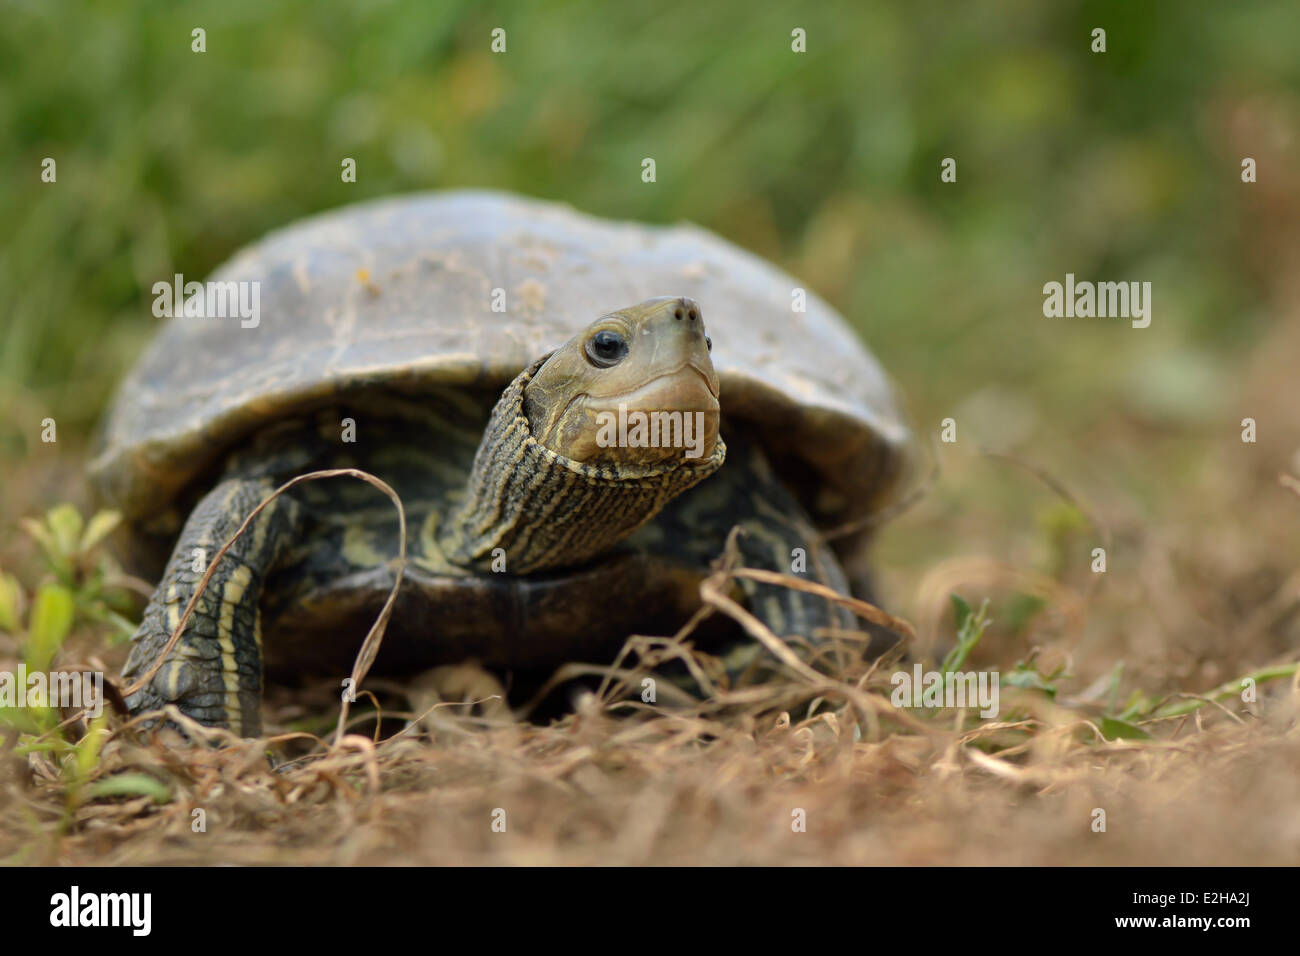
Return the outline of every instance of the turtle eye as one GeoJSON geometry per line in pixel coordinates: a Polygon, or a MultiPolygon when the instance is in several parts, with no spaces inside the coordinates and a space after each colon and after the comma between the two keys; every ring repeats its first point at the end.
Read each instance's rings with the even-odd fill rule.
{"type": "Polygon", "coordinates": [[[628,354],[628,346],[624,337],[617,332],[607,329],[596,332],[587,342],[585,351],[590,362],[594,365],[601,368],[608,368],[620,362],[628,354]]]}

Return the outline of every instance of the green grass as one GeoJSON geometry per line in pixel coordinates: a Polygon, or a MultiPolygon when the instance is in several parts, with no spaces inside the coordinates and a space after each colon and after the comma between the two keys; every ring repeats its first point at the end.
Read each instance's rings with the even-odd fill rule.
{"type": "Polygon", "coordinates": [[[8,76],[0,103],[1,219],[7,227],[0,267],[0,454],[30,453],[39,420],[51,414],[73,439],[90,432],[114,383],[151,333],[150,284],[177,271],[197,278],[263,232],[315,211],[387,193],[463,185],[489,186],[566,200],[594,213],[654,221],[695,220],[784,263],[845,311],[906,385],[926,384],[918,409],[928,418],[990,378],[1032,390],[1048,416],[1088,421],[1084,396],[1116,396],[1155,354],[1218,361],[1250,344],[1268,321],[1238,212],[1243,188],[1219,115],[1241,98],[1295,96],[1300,74],[1291,39],[1300,31],[1300,9],[1288,0],[1209,6],[1192,16],[1178,0],[1142,4],[994,2],[960,10],[947,3],[829,3],[795,11],[778,4],[661,2],[656,4],[427,2],[110,2],[8,4],[0,51],[8,76]],[[1152,279],[1159,289],[1155,329],[1115,351],[1114,330],[1043,322],[1040,286],[1065,274],[1152,279]],[[1086,35],[1096,23],[1109,28],[1109,53],[1090,54],[1086,35]],[[958,183],[939,183],[939,160],[958,159],[958,183]],[[808,30],[808,53],[790,53],[791,27],[808,30]],[[341,157],[358,160],[358,183],[340,182],[341,157]],[[490,30],[507,29],[507,53],[489,53],[490,30]],[[642,157],[657,159],[658,182],[640,182],[642,157]],[[57,160],[58,183],[39,181],[42,158],[57,160]],[[207,30],[207,53],[190,52],[192,27],[207,30]]]}

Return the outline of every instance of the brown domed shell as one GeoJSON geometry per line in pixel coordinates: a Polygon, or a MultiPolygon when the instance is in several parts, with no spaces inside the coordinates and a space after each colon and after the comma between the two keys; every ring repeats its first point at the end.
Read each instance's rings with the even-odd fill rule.
{"type": "Polygon", "coordinates": [[[133,518],[161,506],[252,429],[345,391],[381,382],[412,388],[432,382],[502,386],[534,359],[557,346],[605,312],[659,295],[686,295],[700,302],[712,341],[725,417],[751,420],[780,460],[802,460],[821,481],[809,504],[824,522],[856,517],[880,505],[898,483],[909,435],[883,370],[839,314],[810,292],[803,313],[792,311],[792,293],[801,284],[757,257],[693,225],[660,227],[592,218],[559,204],[491,192],[457,191],[398,197],[341,208],[277,231],[231,258],[209,280],[258,282],[259,322],[250,328],[236,318],[171,317],[124,383],[104,426],[91,474],[106,495],[133,518]]]}

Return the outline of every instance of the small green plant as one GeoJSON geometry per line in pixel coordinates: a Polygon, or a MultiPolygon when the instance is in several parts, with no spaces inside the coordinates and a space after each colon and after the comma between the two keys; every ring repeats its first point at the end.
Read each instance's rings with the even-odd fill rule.
{"type": "Polygon", "coordinates": [[[42,520],[26,519],[22,522],[23,529],[40,545],[47,565],[54,579],[53,586],[62,589],[71,600],[76,619],[110,626],[110,636],[120,639],[129,638],[134,632],[134,626],[122,613],[125,590],[121,585],[123,577],[116,565],[104,551],[103,543],[121,521],[118,512],[106,510],[98,512],[87,522],[73,505],[63,504],[51,509],[42,520]]]}
{"type": "MultiPolygon", "coordinates": [[[[130,635],[135,628],[114,605],[123,596],[113,580],[121,578],[113,562],[101,552],[103,543],[120,519],[116,512],[102,511],[86,522],[72,505],[59,505],[39,520],[25,520],[22,527],[40,545],[49,571],[28,600],[17,577],[0,570],[0,630],[19,636],[22,662],[27,674],[49,673],[72,630],[79,625],[107,627],[112,635],[130,635]]],[[[60,712],[47,700],[31,706],[0,706],[0,735],[15,735],[15,755],[45,757],[57,768],[64,790],[65,828],[71,825],[80,804],[97,797],[146,793],[158,799],[166,799],[165,786],[143,774],[123,774],[96,780],[100,754],[108,735],[106,711],[93,718],[81,738],[71,741],[60,724],[60,712]]]]}
{"type": "MultiPolygon", "coordinates": [[[[75,614],[75,601],[71,592],[60,584],[49,582],[42,584],[31,601],[25,624],[22,620],[23,595],[18,580],[0,571],[0,629],[18,635],[22,640],[22,660],[28,674],[47,671],[71,630],[75,614]]],[[[57,711],[47,706],[0,706],[0,727],[13,729],[25,734],[42,734],[53,729],[58,724],[57,711]]]]}
{"type": "Polygon", "coordinates": [[[992,623],[987,614],[989,602],[987,598],[982,601],[978,611],[973,611],[968,603],[958,595],[952,593],[951,598],[957,623],[957,643],[945,656],[940,669],[945,675],[960,670],[970,654],[978,644],[987,628],[992,623]]]}
{"type": "MultiPolygon", "coordinates": [[[[109,582],[120,576],[111,560],[102,553],[102,544],[120,520],[117,512],[101,511],[86,523],[75,507],[65,504],[51,509],[41,520],[27,519],[22,522],[25,531],[40,545],[49,572],[28,601],[17,578],[0,570],[0,630],[20,637],[22,661],[28,674],[47,672],[75,626],[81,622],[110,627],[110,634],[130,636],[135,627],[110,603],[123,597],[109,582]]],[[[57,711],[47,706],[22,707],[0,706],[0,725],[29,734],[44,734],[58,726],[57,711]]]]}
{"type": "Polygon", "coordinates": [[[1002,686],[1039,690],[1053,700],[1057,697],[1057,683],[1066,673],[1066,665],[1063,663],[1046,673],[1039,667],[1037,648],[1026,658],[1018,660],[1011,671],[1002,675],[1001,682],[1002,686]]]}

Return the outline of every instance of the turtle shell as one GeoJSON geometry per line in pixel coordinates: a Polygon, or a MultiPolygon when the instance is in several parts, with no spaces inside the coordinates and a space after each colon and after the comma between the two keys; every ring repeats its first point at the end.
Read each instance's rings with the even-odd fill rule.
{"type": "Polygon", "coordinates": [[[130,518],[140,518],[168,502],[244,437],[264,424],[355,390],[379,384],[414,390],[431,383],[501,388],[535,359],[560,345],[603,313],[659,295],[687,295],[699,301],[712,339],[725,418],[749,420],[821,522],[848,520],[876,510],[898,484],[909,435],[883,370],[838,313],[810,292],[803,313],[791,309],[797,281],[760,259],[694,225],[661,227],[593,218],[560,204],[493,192],[452,190],[370,201],[316,216],[277,231],[235,255],[211,276],[208,283],[255,282],[258,323],[238,317],[172,316],[126,379],[103,425],[90,473],[102,492],[130,518]]]}

